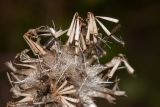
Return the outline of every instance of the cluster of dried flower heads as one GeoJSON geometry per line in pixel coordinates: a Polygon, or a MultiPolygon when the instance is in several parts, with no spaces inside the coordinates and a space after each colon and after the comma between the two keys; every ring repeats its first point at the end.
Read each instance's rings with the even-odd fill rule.
{"type": "Polygon", "coordinates": [[[88,12],[86,20],[82,18],[76,12],[70,25],[69,29],[56,31],[53,27],[43,26],[35,29],[31,29],[23,36],[31,49],[24,49],[21,53],[17,54],[14,60],[6,63],[6,64],[12,71],[7,74],[9,80],[12,87],[10,91],[13,93],[13,101],[8,102],[7,106],[10,107],[97,107],[93,99],[96,97],[107,99],[109,103],[115,103],[115,96],[126,96],[125,91],[120,91],[118,87],[118,80],[114,74],[118,70],[122,68],[126,68],[129,73],[132,74],[134,73],[134,69],[129,65],[124,55],[120,54],[114,57],[108,62],[104,64],[100,64],[99,58],[107,54],[105,49],[104,51],[104,45],[107,45],[106,40],[102,37],[104,37],[99,31],[97,26],[98,24],[107,35],[107,37],[112,39],[120,44],[124,45],[124,42],[115,36],[104,26],[99,19],[106,20],[111,22],[118,23],[118,20],[113,18],[100,16],[94,16],[92,12],[88,12]],[[61,42],[59,38],[63,36],[67,36],[67,39],[65,43],[61,42]],[[30,53],[33,52],[33,54],[30,53]]]}

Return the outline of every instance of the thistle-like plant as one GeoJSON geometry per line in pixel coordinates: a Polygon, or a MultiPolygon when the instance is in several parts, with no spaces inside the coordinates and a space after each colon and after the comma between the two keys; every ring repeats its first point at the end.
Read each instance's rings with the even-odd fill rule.
{"type": "Polygon", "coordinates": [[[78,13],[74,14],[70,27],[66,30],[62,30],[56,31],[54,28],[46,26],[42,26],[35,29],[31,29],[23,36],[31,49],[26,49],[21,52],[17,54],[14,60],[6,63],[6,64],[12,71],[7,73],[8,78],[12,87],[11,91],[13,94],[13,101],[8,102],[7,106],[10,107],[96,107],[96,105],[93,98],[98,97],[106,99],[110,103],[115,103],[116,96],[126,96],[125,91],[119,91],[118,84],[119,80],[115,74],[116,71],[125,67],[129,73],[132,74],[134,73],[134,69],[128,64],[127,60],[123,54],[119,54],[111,59],[110,61],[103,64],[100,63],[99,58],[106,55],[107,51],[103,48],[108,44],[106,41],[105,37],[110,38],[116,42],[124,46],[124,42],[112,34],[102,23],[99,19],[106,20],[111,22],[118,23],[118,20],[113,18],[100,16],[94,16],[92,12],[88,12],[86,19],[81,18],[78,13]],[[64,36],[68,36],[65,42],[63,42],[59,39],[64,36]],[[99,32],[99,26],[104,31],[107,35],[99,32]],[[33,55],[30,53],[33,52],[33,55]]]}

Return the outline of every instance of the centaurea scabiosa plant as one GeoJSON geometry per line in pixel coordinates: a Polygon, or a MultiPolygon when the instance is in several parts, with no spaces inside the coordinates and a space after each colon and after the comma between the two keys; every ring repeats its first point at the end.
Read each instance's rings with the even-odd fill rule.
{"type": "Polygon", "coordinates": [[[78,13],[75,13],[68,29],[66,30],[61,30],[61,29],[57,31],[53,28],[48,26],[43,26],[33,29],[31,29],[23,36],[28,45],[29,45],[30,49],[25,49],[21,52],[16,55],[13,61],[6,62],[6,64],[12,71],[7,73],[8,78],[12,87],[10,91],[13,93],[13,101],[8,102],[7,106],[10,107],[97,107],[93,99],[96,97],[107,99],[109,103],[115,103],[116,96],[126,96],[125,91],[119,90],[118,85],[119,80],[115,73],[118,70],[125,67],[129,74],[133,74],[134,70],[129,64],[126,58],[123,54],[119,54],[111,59],[110,61],[103,64],[100,63],[99,58],[106,55],[107,51],[104,47],[107,43],[105,37],[110,38],[114,41],[124,46],[124,42],[120,39],[112,34],[105,26],[100,20],[104,20],[116,23],[118,23],[119,20],[113,18],[100,16],[94,16],[94,14],[88,11],[86,19],[81,18],[78,13]],[[63,37],[66,36],[67,38],[65,42],[63,42],[59,39],[63,37]],[[105,34],[99,32],[101,27],[105,34]],[[33,55],[30,55],[32,51],[33,55]]]}

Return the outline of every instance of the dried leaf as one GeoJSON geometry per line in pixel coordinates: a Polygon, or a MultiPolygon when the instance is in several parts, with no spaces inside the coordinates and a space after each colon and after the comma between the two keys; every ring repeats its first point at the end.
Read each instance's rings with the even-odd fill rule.
{"type": "Polygon", "coordinates": [[[101,16],[97,16],[95,17],[100,18],[111,22],[118,23],[119,21],[119,20],[114,18],[101,16]]]}
{"type": "Polygon", "coordinates": [[[78,41],[79,41],[80,31],[80,26],[79,19],[78,17],[76,23],[77,21],[76,26],[75,40],[78,41]]]}
{"type": "Polygon", "coordinates": [[[111,78],[112,78],[112,77],[117,69],[118,69],[119,64],[120,66],[121,60],[117,60],[116,64],[114,66],[110,72],[109,71],[108,77],[111,78]]]}
{"type": "Polygon", "coordinates": [[[28,44],[35,55],[38,54],[43,55],[47,54],[46,53],[41,46],[40,46],[36,43],[30,39],[25,35],[24,34],[24,38],[28,44]]]}
{"type": "Polygon", "coordinates": [[[62,84],[57,90],[58,91],[59,91],[67,85],[67,81],[65,80],[62,84]]]}
{"type": "Polygon", "coordinates": [[[121,60],[124,62],[126,69],[127,67],[128,73],[133,74],[134,72],[134,70],[129,64],[126,60],[121,60]]]}
{"type": "Polygon", "coordinates": [[[67,29],[63,31],[61,31],[61,30],[55,33],[55,38],[58,38],[64,34],[69,30],[67,29]]]}
{"type": "Polygon", "coordinates": [[[69,34],[69,39],[68,39],[70,44],[71,42],[72,44],[75,34],[76,26],[76,22],[75,20],[73,27],[73,28],[70,35],[69,34]]]}
{"type": "Polygon", "coordinates": [[[96,20],[102,28],[107,35],[110,36],[111,34],[111,32],[99,21],[96,17],[96,20]]]}
{"type": "Polygon", "coordinates": [[[76,12],[73,17],[71,24],[68,30],[67,35],[70,36],[72,31],[74,28],[75,18],[77,17],[78,13],[76,12]]]}

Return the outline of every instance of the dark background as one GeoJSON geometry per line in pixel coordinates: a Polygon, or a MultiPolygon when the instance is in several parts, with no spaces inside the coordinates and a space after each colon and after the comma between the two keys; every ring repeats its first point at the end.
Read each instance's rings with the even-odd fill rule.
{"type": "MultiPolygon", "coordinates": [[[[52,20],[54,20],[57,29],[60,28],[65,29],[69,26],[72,16],[77,10],[81,16],[86,17],[86,12],[90,11],[97,15],[114,17],[119,19],[122,26],[121,31],[121,35],[126,43],[126,46],[123,50],[127,56],[131,65],[135,68],[136,71],[134,76],[129,75],[125,72],[120,73],[121,82],[120,83],[120,87],[122,90],[126,90],[128,97],[123,97],[117,98],[117,105],[110,105],[104,100],[98,100],[99,107],[160,107],[160,48],[159,49],[160,43],[160,5],[159,0],[96,0],[1,0],[0,3],[0,107],[5,107],[6,102],[10,99],[10,95],[9,91],[10,85],[8,82],[6,75],[7,67],[5,67],[4,62],[14,59],[15,54],[28,47],[26,43],[22,37],[25,32],[29,29],[38,27],[42,25],[52,25],[52,20]]],[[[114,45],[110,51],[109,56],[117,54],[121,47],[118,46],[114,45]]]]}

